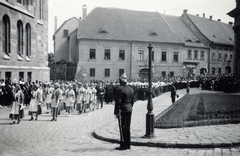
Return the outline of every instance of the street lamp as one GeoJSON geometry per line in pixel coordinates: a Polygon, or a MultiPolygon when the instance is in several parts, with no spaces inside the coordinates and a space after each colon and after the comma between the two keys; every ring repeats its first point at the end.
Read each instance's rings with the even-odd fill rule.
{"type": "Polygon", "coordinates": [[[149,92],[148,96],[148,100],[147,107],[148,113],[146,115],[146,133],[144,137],[145,138],[153,138],[155,137],[154,132],[155,119],[154,114],[152,111],[153,110],[152,95],[152,49],[151,42],[148,47],[149,53],[149,68],[148,77],[149,83],[148,94],[149,92]]]}

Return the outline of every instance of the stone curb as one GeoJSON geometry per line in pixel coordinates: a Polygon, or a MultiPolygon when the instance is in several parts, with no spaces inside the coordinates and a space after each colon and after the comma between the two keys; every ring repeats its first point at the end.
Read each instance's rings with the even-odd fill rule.
{"type": "MultiPolygon", "coordinates": [[[[221,148],[225,147],[239,146],[240,144],[240,142],[228,143],[187,143],[169,142],[151,142],[149,138],[149,141],[131,141],[131,145],[138,146],[156,147],[161,148],[221,148]]],[[[101,136],[100,133],[99,135],[96,129],[93,133],[92,131],[92,136],[97,139],[108,142],[115,143],[120,143],[120,141],[116,139],[113,139],[101,136]]]]}

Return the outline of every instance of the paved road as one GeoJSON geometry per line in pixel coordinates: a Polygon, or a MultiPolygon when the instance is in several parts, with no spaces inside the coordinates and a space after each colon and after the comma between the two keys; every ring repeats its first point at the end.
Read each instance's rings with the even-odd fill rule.
{"type": "MultiPolygon", "coordinates": [[[[185,155],[198,155],[202,156],[213,155],[219,156],[220,155],[239,155],[240,147],[207,149],[188,149],[166,148],[160,148],[140,146],[132,146],[131,150],[119,151],[113,150],[119,145],[114,143],[110,143],[98,140],[92,137],[92,132],[102,126],[117,120],[113,117],[113,105],[109,104],[110,105],[104,105],[103,109],[96,110],[92,112],[80,115],[74,114],[70,117],[63,113],[59,116],[58,121],[50,121],[52,117],[48,114],[44,114],[40,116],[38,121],[27,121],[31,118],[27,114],[27,108],[25,111],[26,116],[21,122],[21,124],[10,124],[13,122],[8,117],[9,108],[4,108],[0,109],[0,155],[6,156],[11,155],[25,156],[27,155],[31,156],[42,155],[50,156],[55,155],[82,155],[80,156],[102,155],[106,156],[111,155],[115,156],[122,155],[161,155],[174,155],[178,156],[185,155]]],[[[139,107],[136,102],[134,107],[139,107]]]]}

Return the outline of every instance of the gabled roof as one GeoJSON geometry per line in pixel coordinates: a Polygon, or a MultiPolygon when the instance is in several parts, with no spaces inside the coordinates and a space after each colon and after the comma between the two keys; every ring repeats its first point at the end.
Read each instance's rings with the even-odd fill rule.
{"type": "Polygon", "coordinates": [[[179,37],[164,20],[161,14],[154,12],[135,11],[115,8],[96,8],[90,12],[84,19],[79,22],[78,33],[78,39],[97,39],[112,40],[135,41],[154,42],[177,43],[183,43],[179,37]]]}
{"type": "Polygon", "coordinates": [[[203,35],[209,39],[211,41],[216,44],[223,44],[230,45],[234,45],[234,33],[232,25],[223,23],[219,21],[215,21],[215,20],[197,16],[186,14],[203,35]]]}
{"type": "MultiPolygon", "coordinates": [[[[77,19],[79,18],[73,17],[69,19],[63,22],[63,23],[56,31],[53,35],[54,37],[56,35],[67,22],[73,19],[79,20],[77,19]]],[[[76,27],[77,29],[77,24],[76,27]]]]}
{"type": "Polygon", "coordinates": [[[206,47],[203,43],[201,43],[197,37],[194,34],[185,24],[181,19],[181,17],[169,15],[162,15],[163,18],[168,24],[176,34],[181,40],[181,41],[185,43],[185,45],[189,46],[206,47]]]}

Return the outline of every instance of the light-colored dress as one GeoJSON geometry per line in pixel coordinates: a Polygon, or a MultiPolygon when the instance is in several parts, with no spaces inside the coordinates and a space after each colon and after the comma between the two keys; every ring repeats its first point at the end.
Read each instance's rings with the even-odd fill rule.
{"type": "Polygon", "coordinates": [[[11,119],[13,115],[20,115],[20,118],[24,117],[24,113],[22,113],[24,112],[20,113],[20,107],[23,107],[24,95],[22,91],[20,90],[16,93],[14,93],[14,96],[15,100],[13,102],[10,112],[10,117],[11,119]]]}
{"type": "Polygon", "coordinates": [[[75,100],[75,92],[71,89],[72,90],[68,90],[66,98],[66,107],[73,107],[75,100]]]}

